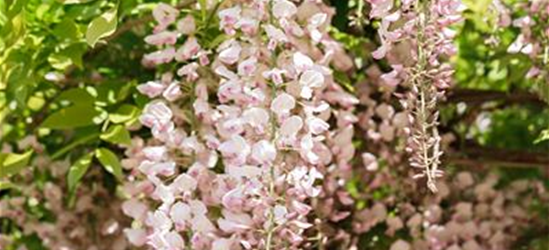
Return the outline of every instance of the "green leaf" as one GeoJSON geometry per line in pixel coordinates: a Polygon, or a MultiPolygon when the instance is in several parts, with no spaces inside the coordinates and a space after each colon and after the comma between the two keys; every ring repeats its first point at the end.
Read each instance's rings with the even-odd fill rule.
{"type": "Polygon", "coordinates": [[[8,18],[11,18],[22,11],[26,4],[27,4],[28,0],[14,0],[16,1],[12,1],[11,4],[8,4],[6,13],[8,18]]]}
{"type": "Polygon", "coordinates": [[[220,34],[216,36],[216,37],[212,39],[208,39],[206,48],[214,48],[221,44],[222,42],[227,40],[228,38],[227,34],[221,33],[220,34]]]}
{"type": "Polygon", "coordinates": [[[93,153],[88,153],[77,160],[70,168],[68,174],[68,186],[70,190],[74,190],[74,189],[86,173],[88,171],[91,161],[92,161],[93,153]]]}
{"type": "Polygon", "coordinates": [[[109,120],[114,123],[131,123],[138,118],[139,114],[139,109],[135,106],[127,104],[125,104],[121,106],[113,113],[109,113],[109,120]]]}
{"type": "Polygon", "coordinates": [[[65,18],[60,23],[56,24],[52,32],[55,36],[57,38],[61,40],[67,39],[68,40],[75,40],[81,37],[82,34],[81,34],[75,21],[69,18],[65,18]]]}
{"type": "Polygon", "coordinates": [[[49,250],[43,244],[42,240],[40,239],[36,233],[32,233],[34,234],[24,235],[20,238],[17,239],[15,244],[18,245],[24,245],[25,248],[29,250],[49,250]]]}
{"type": "Polygon", "coordinates": [[[86,47],[84,43],[75,43],[62,50],[59,52],[51,54],[48,58],[48,62],[56,69],[60,70],[64,70],[73,64],[80,68],[83,68],[82,57],[86,51],[86,47]]]}
{"type": "Polygon", "coordinates": [[[72,64],[72,62],[70,58],[60,53],[53,53],[55,54],[51,54],[48,58],[48,61],[53,68],[60,70],[64,70],[72,64]]]}
{"type": "Polygon", "coordinates": [[[14,184],[10,182],[2,181],[0,181],[0,191],[6,190],[14,188],[16,188],[18,187],[14,184]]]}
{"type": "Polygon", "coordinates": [[[125,100],[128,96],[134,85],[133,82],[128,83],[124,82],[116,81],[110,81],[101,84],[96,87],[97,95],[96,100],[96,104],[102,106],[108,106],[119,103],[125,100]]]}
{"type": "Polygon", "coordinates": [[[201,10],[201,13],[202,21],[205,22],[207,18],[207,1],[205,0],[198,0],[199,5],[201,10]]]}
{"type": "Polygon", "coordinates": [[[96,156],[107,172],[108,172],[114,175],[117,179],[122,180],[123,176],[122,167],[120,163],[118,158],[113,152],[106,148],[100,148],[96,150],[96,156]]]}
{"type": "Polygon", "coordinates": [[[95,127],[86,127],[79,129],[75,129],[74,132],[75,136],[70,143],[64,143],[62,147],[51,155],[52,161],[64,155],[72,150],[77,147],[95,140],[97,140],[100,134],[98,131],[99,127],[97,126],[95,127]]]}
{"type": "Polygon", "coordinates": [[[346,90],[352,93],[355,93],[355,88],[354,88],[350,79],[344,72],[336,71],[334,71],[334,74],[333,74],[336,81],[346,88],[346,90]]]}
{"type": "Polygon", "coordinates": [[[28,96],[36,85],[36,82],[30,68],[29,69],[30,65],[23,61],[24,65],[18,65],[13,68],[9,74],[8,80],[8,84],[7,89],[8,99],[16,101],[18,110],[19,109],[25,108],[28,96]]]}
{"type": "Polygon", "coordinates": [[[537,93],[540,98],[548,104],[549,104],[549,84],[546,82],[542,80],[541,80],[535,84],[533,90],[537,93]]]}
{"type": "Polygon", "coordinates": [[[54,113],[45,119],[41,126],[41,127],[45,128],[56,129],[67,129],[86,126],[97,124],[101,123],[105,118],[100,110],[90,105],[74,105],[69,107],[62,109],[54,113]]]}
{"type": "Polygon", "coordinates": [[[117,25],[117,7],[115,7],[110,10],[104,13],[100,16],[94,19],[89,25],[86,32],[86,40],[88,44],[93,48],[97,42],[102,38],[106,37],[114,33],[116,29],[117,25]]]}
{"type": "Polygon", "coordinates": [[[32,96],[28,99],[27,103],[27,107],[32,110],[35,111],[37,111],[41,109],[46,103],[46,102],[43,97],[39,96],[32,96]]]}
{"type": "Polygon", "coordinates": [[[74,43],[69,46],[61,52],[64,56],[65,55],[71,59],[72,63],[78,67],[78,68],[83,69],[83,63],[82,58],[85,53],[86,53],[87,49],[87,48],[86,44],[82,42],[77,42],[79,43],[74,43]]]}
{"type": "Polygon", "coordinates": [[[111,125],[108,130],[101,135],[100,138],[105,141],[115,144],[119,144],[130,145],[131,143],[131,139],[130,134],[123,125],[111,125]]]}
{"type": "Polygon", "coordinates": [[[467,7],[467,8],[473,11],[474,12],[485,14],[486,13],[488,8],[492,2],[493,1],[487,0],[466,0],[463,2],[467,7]]]}
{"type": "Polygon", "coordinates": [[[68,101],[76,105],[93,105],[95,98],[84,89],[80,88],[72,88],[61,93],[56,99],[57,102],[64,101],[68,101]]]}
{"type": "Polygon", "coordinates": [[[0,178],[12,175],[17,173],[23,168],[27,166],[33,151],[30,150],[22,154],[6,153],[0,154],[0,178]]]}
{"type": "Polygon", "coordinates": [[[544,141],[549,140],[549,129],[546,129],[542,131],[538,137],[534,142],[534,144],[537,144],[544,141]]]}
{"type": "Polygon", "coordinates": [[[63,2],[65,4],[81,4],[91,2],[96,0],[57,0],[63,2]]]}

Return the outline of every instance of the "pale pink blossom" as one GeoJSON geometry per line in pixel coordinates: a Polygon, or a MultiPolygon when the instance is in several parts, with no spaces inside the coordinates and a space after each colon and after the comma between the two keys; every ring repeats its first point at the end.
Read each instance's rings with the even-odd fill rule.
{"type": "Polygon", "coordinates": [[[174,192],[179,193],[189,193],[197,189],[197,182],[194,178],[187,174],[184,173],[178,176],[177,176],[170,186],[170,187],[174,192]]]}
{"type": "Polygon", "coordinates": [[[168,86],[164,91],[162,94],[165,99],[172,102],[178,99],[182,94],[181,90],[179,86],[179,83],[175,82],[168,85],[168,86]]]}
{"type": "Polygon", "coordinates": [[[282,70],[275,68],[264,72],[263,75],[266,78],[270,79],[277,85],[279,85],[283,83],[284,82],[283,75],[287,72],[284,70],[282,70]]]}
{"type": "Polygon", "coordinates": [[[158,27],[161,27],[160,30],[164,29],[175,21],[179,13],[179,11],[173,7],[167,4],[163,3],[159,3],[153,11],[153,14],[152,12],[154,18],[157,22],[158,23],[158,27]]]}
{"type": "Polygon", "coordinates": [[[410,250],[412,249],[410,244],[407,242],[403,240],[400,239],[396,241],[391,245],[390,250],[410,250]]]}
{"type": "Polygon", "coordinates": [[[122,209],[125,214],[134,219],[138,221],[143,221],[145,218],[148,208],[146,205],[140,202],[135,199],[131,199],[126,201],[122,204],[122,209]]]}
{"type": "Polygon", "coordinates": [[[235,6],[235,7],[224,9],[220,11],[219,10],[218,16],[220,20],[220,27],[228,34],[234,34],[234,29],[237,22],[241,17],[240,15],[241,11],[241,10],[240,6],[235,6]]]}
{"type": "Polygon", "coordinates": [[[253,145],[252,149],[251,158],[255,160],[257,162],[264,165],[268,164],[274,161],[276,157],[277,153],[275,146],[271,143],[265,140],[261,140],[253,145]]]}
{"type": "Polygon", "coordinates": [[[184,44],[177,51],[175,55],[176,60],[181,62],[186,61],[196,56],[196,54],[200,51],[201,47],[198,43],[196,38],[191,36],[192,37],[188,37],[184,44]]]}
{"type": "Polygon", "coordinates": [[[146,244],[147,238],[147,234],[145,230],[143,229],[125,229],[124,232],[127,237],[129,242],[134,245],[140,247],[146,244]]]}
{"type": "Polygon", "coordinates": [[[159,65],[160,64],[171,62],[176,54],[175,49],[172,47],[168,47],[168,48],[154,52],[145,55],[143,59],[145,64],[159,65]]]}
{"type": "Polygon", "coordinates": [[[228,233],[239,233],[245,232],[250,229],[254,227],[254,222],[249,214],[243,213],[235,213],[225,209],[222,211],[223,217],[217,220],[217,222],[221,230],[222,230],[228,233]]]}
{"type": "Polygon", "coordinates": [[[299,73],[312,68],[314,64],[311,58],[310,58],[306,55],[300,52],[296,52],[293,56],[293,63],[296,68],[296,69],[298,72],[299,73]]]}
{"type": "Polygon", "coordinates": [[[232,249],[234,244],[232,240],[231,239],[219,238],[213,242],[211,250],[221,250],[232,249]]]}
{"type": "Polygon", "coordinates": [[[192,62],[182,67],[177,71],[177,75],[181,76],[185,76],[187,81],[192,82],[196,81],[198,79],[199,75],[197,72],[197,70],[199,66],[196,62],[192,62]]]}
{"type": "Polygon", "coordinates": [[[163,92],[166,87],[165,85],[159,82],[155,81],[148,81],[147,83],[141,84],[137,87],[137,90],[141,93],[148,96],[149,98],[153,98],[163,93],[163,92]]]}
{"type": "Polygon", "coordinates": [[[223,156],[229,159],[232,159],[235,164],[241,164],[245,162],[247,157],[251,151],[251,147],[243,137],[239,135],[234,135],[228,140],[224,142],[220,145],[218,150],[223,154],[223,156]]]}
{"type": "Polygon", "coordinates": [[[280,130],[280,134],[285,137],[294,138],[301,129],[303,126],[303,119],[298,116],[292,116],[288,118],[282,123],[280,130]]]}
{"type": "Polygon", "coordinates": [[[242,49],[238,42],[233,42],[229,47],[221,51],[218,56],[219,60],[226,64],[233,64],[237,62],[239,58],[242,49]]]}
{"type": "Polygon", "coordinates": [[[171,128],[173,128],[173,123],[171,123],[171,119],[173,115],[171,110],[162,102],[156,102],[147,105],[144,109],[143,113],[140,118],[140,120],[144,125],[153,129],[157,131],[166,131],[171,128]]]}
{"type": "Polygon", "coordinates": [[[367,1],[371,3],[372,9],[370,13],[370,17],[373,18],[381,18],[388,15],[389,11],[393,8],[393,0],[369,0],[367,1]]]}
{"type": "Polygon", "coordinates": [[[299,82],[302,88],[301,91],[301,97],[306,98],[304,99],[309,99],[312,97],[312,93],[313,89],[318,88],[323,86],[324,82],[324,77],[321,73],[314,70],[306,70],[301,76],[299,80],[299,82]]]}
{"type": "Polygon", "coordinates": [[[196,26],[195,21],[192,15],[189,14],[184,17],[177,22],[177,31],[184,35],[189,35],[194,33],[196,29],[196,26]]]}
{"type": "Polygon", "coordinates": [[[310,117],[306,119],[306,123],[308,128],[311,133],[317,135],[322,133],[328,130],[330,126],[329,125],[328,123],[321,119],[317,117],[310,117]]]}
{"type": "Polygon", "coordinates": [[[191,209],[187,204],[180,202],[176,202],[171,208],[170,213],[170,217],[174,224],[177,231],[181,231],[186,229],[190,223],[191,217],[192,219],[191,209]]]}
{"type": "Polygon", "coordinates": [[[257,67],[257,58],[253,57],[251,57],[243,61],[238,64],[238,74],[242,76],[252,76],[252,75],[255,71],[257,67]]]}
{"type": "Polygon", "coordinates": [[[278,44],[290,42],[288,38],[283,31],[279,29],[274,26],[269,24],[270,25],[265,25],[264,28],[269,38],[268,48],[269,50],[273,50],[278,44]]]}
{"type": "Polygon", "coordinates": [[[291,2],[287,0],[275,0],[274,2],[272,12],[273,10],[273,15],[277,18],[288,18],[296,14],[297,12],[297,7],[291,2]]]}
{"type": "Polygon", "coordinates": [[[177,35],[175,32],[165,31],[161,31],[161,32],[145,37],[145,41],[146,43],[158,46],[163,45],[173,45],[176,43],[177,39],[177,35]]]}
{"type": "Polygon", "coordinates": [[[296,103],[295,102],[295,98],[288,94],[284,93],[282,93],[277,96],[272,102],[270,107],[271,111],[279,115],[279,116],[287,114],[294,108],[295,108],[296,103]]]}

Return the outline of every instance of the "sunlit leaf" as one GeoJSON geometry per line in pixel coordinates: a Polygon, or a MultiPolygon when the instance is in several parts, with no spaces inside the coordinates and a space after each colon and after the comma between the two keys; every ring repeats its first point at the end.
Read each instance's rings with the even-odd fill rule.
{"type": "Polygon", "coordinates": [[[10,182],[4,181],[0,181],[0,191],[6,190],[14,188],[18,187],[16,185],[10,182]]]}
{"type": "Polygon", "coordinates": [[[547,130],[543,130],[538,137],[534,142],[534,144],[537,144],[541,142],[549,140],[549,129],[545,129],[547,130]]]}
{"type": "Polygon", "coordinates": [[[96,0],[57,0],[63,2],[65,4],[79,4],[88,3],[96,0]]]}
{"type": "Polygon", "coordinates": [[[121,180],[123,177],[122,167],[118,158],[112,151],[106,148],[98,148],[95,153],[97,158],[105,169],[108,172],[114,175],[117,179],[121,180]]]}
{"type": "Polygon", "coordinates": [[[82,57],[86,51],[86,47],[84,43],[75,43],[62,50],[59,52],[51,54],[48,58],[48,61],[55,69],[64,70],[68,67],[74,64],[80,68],[84,67],[83,66],[82,61],[82,57]]]}
{"type": "Polygon", "coordinates": [[[99,109],[89,105],[75,105],[62,109],[52,114],[48,117],[45,120],[40,126],[44,128],[57,129],[66,129],[86,126],[96,124],[98,124],[104,120],[103,113],[99,109]]]}
{"type": "Polygon", "coordinates": [[[130,134],[126,128],[122,125],[112,125],[114,126],[110,126],[108,130],[102,134],[101,134],[100,138],[105,141],[115,144],[119,144],[130,145],[131,143],[131,139],[130,134]]]}
{"type": "Polygon", "coordinates": [[[89,168],[91,161],[92,161],[93,153],[88,153],[80,158],[71,166],[69,170],[67,179],[68,183],[69,190],[73,190],[83,177],[85,175],[89,168]]]}
{"type": "Polygon", "coordinates": [[[15,174],[25,167],[26,167],[32,155],[33,151],[28,151],[22,154],[6,153],[0,154],[0,178],[15,174]]]}
{"type": "Polygon", "coordinates": [[[100,16],[94,19],[88,26],[86,33],[86,41],[90,46],[94,47],[97,42],[102,38],[106,37],[114,33],[116,29],[117,25],[117,8],[115,7],[104,13],[100,16]]]}
{"type": "Polygon", "coordinates": [[[11,70],[8,80],[7,92],[8,96],[11,100],[15,100],[17,104],[16,108],[21,109],[26,107],[27,99],[31,90],[35,87],[36,83],[35,79],[30,70],[28,64],[23,65],[19,65],[11,70]]]}
{"type": "Polygon", "coordinates": [[[56,37],[57,39],[61,40],[65,39],[70,40],[75,40],[81,37],[82,36],[75,21],[69,18],[64,18],[60,23],[56,24],[52,32],[56,37]]]}
{"type": "Polygon", "coordinates": [[[138,108],[132,105],[126,104],[125,104],[120,107],[113,113],[109,113],[109,120],[114,123],[130,123],[138,118],[139,114],[140,113],[138,108]]]}
{"type": "Polygon", "coordinates": [[[32,110],[36,111],[42,108],[46,102],[43,97],[35,96],[31,96],[28,100],[27,102],[27,106],[32,110]]]}
{"type": "Polygon", "coordinates": [[[93,105],[95,98],[85,90],[81,88],[73,88],[63,92],[57,97],[56,101],[68,101],[73,104],[93,105]]]}
{"type": "Polygon", "coordinates": [[[54,53],[56,54],[53,54],[48,57],[48,61],[53,68],[61,70],[64,70],[72,64],[72,59],[71,61],[70,57],[63,55],[59,53],[54,53]]]}

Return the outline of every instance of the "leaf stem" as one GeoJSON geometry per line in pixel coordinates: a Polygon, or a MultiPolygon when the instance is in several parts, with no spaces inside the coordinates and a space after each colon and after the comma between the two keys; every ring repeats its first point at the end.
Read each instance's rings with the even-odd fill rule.
{"type": "Polygon", "coordinates": [[[99,136],[99,133],[93,133],[89,135],[76,140],[69,144],[53,154],[51,155],[52,160],[54,160],[60,157],[78,145],[81,144],[85,143],[94,139],[99,136]]]}

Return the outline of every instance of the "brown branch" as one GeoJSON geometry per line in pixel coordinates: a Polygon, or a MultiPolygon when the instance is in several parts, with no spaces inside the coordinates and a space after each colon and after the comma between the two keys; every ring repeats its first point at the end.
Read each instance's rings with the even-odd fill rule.
{"type": "Polygon", "coordinates": [[[509,161],[506,159],[477,159],[471,158],[467,156],[463,156],[459,154],[451,154],[446,156],[443,161],[451,164],[470,167],[478,168],[482,168],[490,166],[498,166],[514,168],[536,168],[536,167],[540,168],[549,167],[548,163],[529,162],[517,161],[509,161]]]}
{"type": "Polygon", "coordinates": [[[480,104],[485,102],[494,101],[503,101],[507,104],[515,104],[530,103],[538,105],[548,105],[540,99],[537,95],[531,93],[525,92],[508,92],[488,90],[468,89],[453,89],[448,92],[446,103],[454,103],[463,102],[473,104],[480,104]]]}
{"type": "Polygon", "coordinates": [[[444,161],[455,164],[476,167],[483,167],[488,165],[493,166],[525,168],[539,167],[549,171],[549,152],[545,153],[522,151],[497,148],[491,148],[471,145],[457,150],[453,152],[449,152],[445,158],[444,161]]]}

